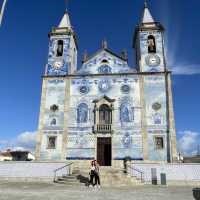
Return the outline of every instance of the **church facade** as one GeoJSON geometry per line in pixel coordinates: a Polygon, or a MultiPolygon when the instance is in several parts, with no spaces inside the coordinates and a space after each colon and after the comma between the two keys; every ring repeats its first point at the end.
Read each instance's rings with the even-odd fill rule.
{"type": "Polygon", "coordinates": [[[146,4],[145,5],[141,21],[135,30],[133,46],[136,51],[137,67],[133,68],[129,66],[126,52],[122,52],[119,56],[108,48],[106,41],[103,41],[101,49],[91,56],[84,54],[82,65],[79,70],[77,67],[77,42],[75,33],[70,22],[69,14],[66,12],[57,28],[53,28],[49,35],[49,51],[48,62],[43,79],[38,132],[37,136],[36,155],[37,160],[60,161],[68,160],[79,161],[97,159],[101,166],[112,166],[120,162],[125,159],[129,159],[144,162],[172,162],[176,161],[177,154],[176,149],[176,135],[174,119],[171,80],[171,72],[167,70],[164,48],[164,29],[162,25],[154,20],[146,4]]]}

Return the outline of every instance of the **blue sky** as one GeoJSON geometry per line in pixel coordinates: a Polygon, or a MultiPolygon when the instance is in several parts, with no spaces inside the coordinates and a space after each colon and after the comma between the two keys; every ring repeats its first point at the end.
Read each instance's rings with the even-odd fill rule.
{"type": "MultiPolygon", "coordinates": [[[[0,129],[0,148],[11,146],[12,147],[21,146],[27,148],[34,146],[35,131],[37,130],[39,111],[42,80],[41,75],[43,74],[45,65],[47,61],[48,45],[48,39],[47,35],[53,26],[57,26],[65,10],[64,0],[39,1],[39,0],[30,1],[24,0],[16,1],[8,0],[2,27],[0,29],[0,64],[1,71],[0,76],[1,102],[0,129]]],[[[200,28],[199,24],[200,14],[199,10],[200,2],[196,0],[150,0],[149,5],[152,14],[156,21],[160,21],[166,28],[165,41],[166,53],[168,66],[174,72],[173,79],[174,104],[177,134],[179,147],[185,154],[190,153],[194,153],[200,140],[200,125],[199,121],[200,105],[199,107],[200,97],[199,87],[200,81],[200,58],[199,54],[200,38],[200,28]]],[[[134,51],[132,48],[132,42],[134,29],[140,18],[143,7],[143,0],[103,0],[99,1],[95,0],[71,0],[68,7],[71,16],[71,20],[78,37],[79,53],[79,67],[82,54],[85,49],[91,54],[100,48],[101,40],[106,38],[111,49],[117,53],[126,48],[129,54],[129,66],[135,66],[134,51]]]]}

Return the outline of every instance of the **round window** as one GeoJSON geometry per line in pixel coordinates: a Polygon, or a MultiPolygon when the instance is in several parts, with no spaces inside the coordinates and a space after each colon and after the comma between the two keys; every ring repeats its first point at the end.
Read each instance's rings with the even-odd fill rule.
{"type": "Polygon", "coordinates": [[[121,88],[121,92],[126,94],[130,92],[130,86],[127,85],[123,85],[121,88]]]}
{"type": "Polygon", "coordinates": [[[89,91],[89,87],[85,86],[81,86],[79,89],[80,93],[83,94],[87,94],[89,91]]]}

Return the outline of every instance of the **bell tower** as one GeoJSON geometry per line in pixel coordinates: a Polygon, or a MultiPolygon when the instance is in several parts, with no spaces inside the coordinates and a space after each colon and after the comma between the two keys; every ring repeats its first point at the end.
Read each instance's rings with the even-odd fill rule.
{"type": "Polygon", "coordinates": [[[164,28],[160,23],[155,21],[148,7],[146,0],[145,1],[142,16],[139,25],[135,28],[134,42],[133,46],[136,51],[136,59],[138,71],[140,74],[140,90],[142,114],[142,123],[143,151],[143,156],[144,160],[160,160],[170,162],[176,161],[177,152],[176,151],[176,134],[174,116],[172,92],[171,81],[171,72],[167,70],[166,65],[164,47],[164,28]],[[163,148],[159,150],[157,148],[158,143],[163,143],[163,148]],[[157,105],[161,105],[158,108],[157,105]]]}
{"type": "Polygon", "coordinates": [[[77,43],[75,33],[71,25],[69,15],[67,11],[66,11],[58,27],[52,29],[52,30],[49,34],[49,50],[48,61],[43,79],[41,100],[39,121],[37,137],[36,152],[36,160],[65,160],[66,156],[66,142],[68,134],[67,126],[68,120],[68,112],[65,111],[69,109],[70,101],[70,81],[67,75],[74,74],[77,68],[77,43]]]}
{"type": "Polygon", "coordinates": [[[46,70],[45,75],[48,76],[64,76],[68,74],[72,74],[76,71],[77,67],[77,42],[76,38],[75,33],[71,25],[70,18],[68,12],[66,11],[58,27],[52,29],[52,30],[49,34],[49,48],[48,63],[46,67],[46,70]]]}
{"type": "Polygon", "coordinates": [[[163,36],[164,30],[163,26],[159,23],[155,21],[151,14],[146,1],[145,2],[140,24],[136,27],[134,39],[134,44],[133,46],[136,50],[136,58],[138,70],[141,72],[164,72],[166,69],[165,63],[164,46],[164,41],[163,36]]]}

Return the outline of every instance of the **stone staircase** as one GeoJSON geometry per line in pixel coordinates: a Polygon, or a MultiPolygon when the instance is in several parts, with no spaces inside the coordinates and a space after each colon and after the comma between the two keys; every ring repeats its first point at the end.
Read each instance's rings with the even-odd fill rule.
{"type": "Polygon", "coordinates": [[[137,179],[137,177],[130,177],[126,174],[124,172],[122,169],[119,169],[111,167],[101,167],[100,170],[101,178],[101,182],[103,186],[121,187],[126,187],[131,186],[142,185],[141,180],[137,179]]]}
{"type": "MultiPolygon", "coordinates": [[[[140,179],[137,179],[137,177],[128,177],[127,174],[124,173],[122,169],[118,169],[113,167],[100,167],[100,176],[101,186],[104,187],[129,187],[134,186],[143,185],[143,184],[140,179]]],[[[64,184],[68,186],[79,186],[83,185],[88,186],[89,178],[89,170],[87,169],[76,167],[74,167],[71,175],[64,175],[60,177],[59,176],[55,182],[59,184],[64,184]]]]}
{"type": "Polygon", "coordinates": [[[85,177],[81,174],[80,170],[76,168],[74,168],[72,172],[73,173],[69,175],[63,174],[62,176],[58,176],[56,180],[54,182],[58,184],[63,184],[69,186],[75,186],[88,185],[89,179],[89,178],[85,176],[85,177]]]}

